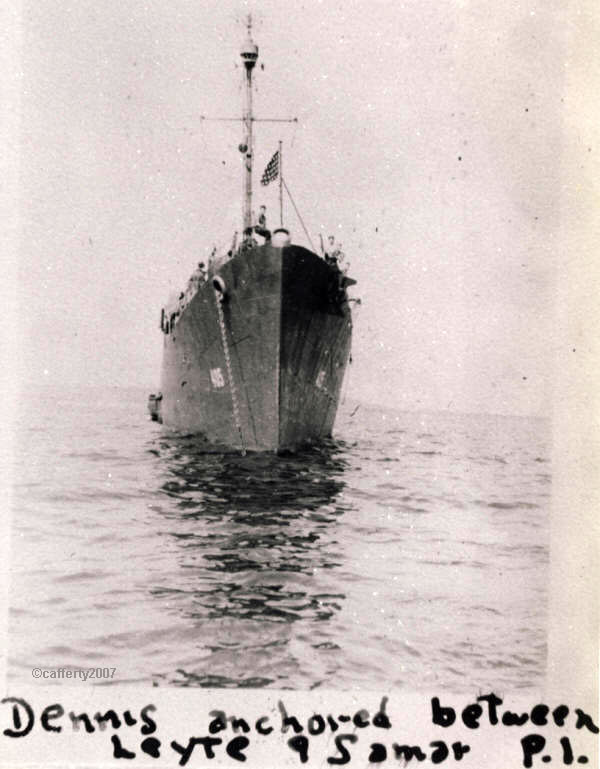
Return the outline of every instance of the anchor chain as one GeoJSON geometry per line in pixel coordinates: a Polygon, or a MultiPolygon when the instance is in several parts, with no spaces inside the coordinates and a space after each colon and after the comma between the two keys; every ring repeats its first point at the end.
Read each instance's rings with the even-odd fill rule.
{"type": "Polygon", "coordinates": [[[217,290],[214,291],[215,299],[222,341],[232,402],[234,421],[240,437],[242,457],[246,455],[245,447],[243,437],[237,399],[230,358],[229,347],[227,341],[226,331],[221,295],[217,290]]]}

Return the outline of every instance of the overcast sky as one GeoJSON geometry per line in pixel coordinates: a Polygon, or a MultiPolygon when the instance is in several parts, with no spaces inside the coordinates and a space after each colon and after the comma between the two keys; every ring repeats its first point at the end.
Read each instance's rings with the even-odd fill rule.
{"type": "MultiPolygon", "coordinates": [[[[255,113],[265,117],[298,117],[299,126],[257,125],[255,182],[282,138],[284,145],[284,175],[315,243],[319,234],[335,233],[349,258],[362,304],[356,318],[347,396],[401,407],[548,415],[550,410],[564,115],[567,8],[560,0],[521,2],[336,2],[254,3],[194,0],[105,2],[37,0],[22,8],[20,239],[18,299],[20,306],[20,363],[23,380],[80,386],[87,384],[159,386],[162,339],[158,326],[161,306],[172,291],[181,289],[197,261],[241,228],[240,124],[202,122],[200,116],[241,115],[243,93],[239,49],[245,35],[244,14],[252,9],[260,55],[256,74],[255,113]]],[[[274,222],[278,189],[256,186],[255,208],[264,201],[274,222]]],[[[285,216],[295,242],[308,245],[289,204],[285,216]]]]}

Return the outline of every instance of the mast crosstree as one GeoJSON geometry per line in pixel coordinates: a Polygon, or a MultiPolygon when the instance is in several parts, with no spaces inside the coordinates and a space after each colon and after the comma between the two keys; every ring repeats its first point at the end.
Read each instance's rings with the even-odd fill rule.
{"type": "MultiPolygon", "coordinates": [[[[199,116],[203,120],[227,122],[244,122],[245,134],[238,148],[244,157],[243,192],[243,233],[245,237],[249,235],[252,227],[252,185],[253,163],[253,123],[259,122],[298,123],[298,118],[256,118],[253,114],[252,95],[252,72],[258,59],[258,47],[252,39],[252,19],[250,14],[247,18],[247,28],[248,36],[241,49],[240,55],[244,64],[246,89],[244,113],[242,117],[213,117],[199,116]]],[[[280,219],[282,210],[281,191],[281,166],[279,170],[280,178],[280,219]]],[[[279,160],[281,164],[281,142],[279,142],[279,160]]]]}

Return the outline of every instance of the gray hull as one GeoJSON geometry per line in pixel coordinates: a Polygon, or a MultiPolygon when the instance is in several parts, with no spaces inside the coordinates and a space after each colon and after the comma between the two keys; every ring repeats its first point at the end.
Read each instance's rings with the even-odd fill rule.
{"type": "Polygon", "coordinates": [[[208,451],[274,451],[293,448],[331,435],[350,349],[352,325],[344,290],[339,288],[340,274],[314,254],[295,245],[279,249],[266,245],[239,254],[216,271],[224,289],[224,296],[213,288],[211,275],[164,335],[163,363],[158,417],[164,425],[178,432],[197,434],[206,441],[208,451]]]}

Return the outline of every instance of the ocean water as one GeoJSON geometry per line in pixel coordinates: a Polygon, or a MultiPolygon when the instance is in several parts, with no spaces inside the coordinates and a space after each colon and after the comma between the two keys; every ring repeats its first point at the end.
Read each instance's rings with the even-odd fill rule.
{"type": "Polygon", "coordinates": [[[8,673],[10,681],[31,683],[32,667],[116,667],[111,684],[136,683],[170,686],[429,690],[439,686],[453,692],[541,687],[545,671],[546,648],[549,509],[551,489],[548,423],[538,419],[441,413],[410,413],[345,402],[340,408],[334,439],[291,456],[226,456],[201,454],[192,438],[173,438],[147,417],[145,390],[117,389],[70,391],[37,390],[27,394],[17,420],[13,497],[8,673]]]}

